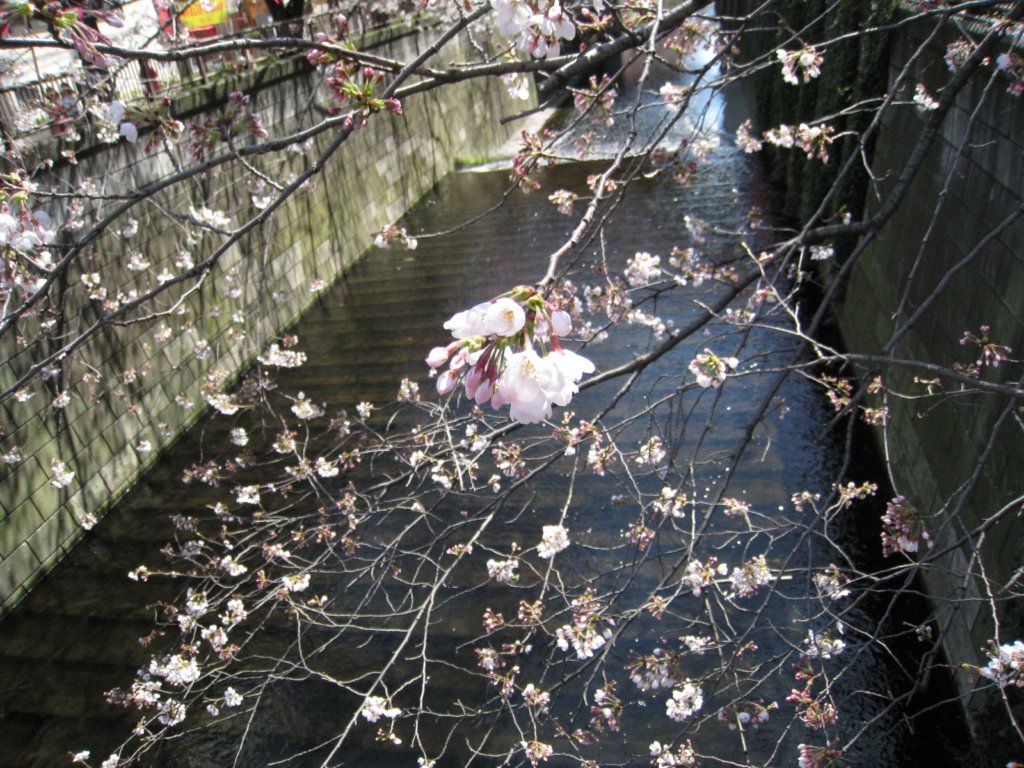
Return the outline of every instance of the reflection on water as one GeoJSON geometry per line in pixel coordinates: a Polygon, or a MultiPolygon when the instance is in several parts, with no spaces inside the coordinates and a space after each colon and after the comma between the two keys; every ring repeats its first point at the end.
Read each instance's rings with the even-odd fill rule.
{"type": "MultiPolygon", "coordinates": [[[[646,370],[604,419],[620,446],[636,447],[654,432],[671,436],[673,473],[692,503],[690,513],[652,542],[645,558],[622,535],[638,522],[635,493],[657,491],[663,480],[652,472],[579,473],[566,482],[577,456],[553,457],[553,470],[517,490],[497,510],[479,497],[456,494],[424,513],[383,515],[364,536],[363,547],[382,553],[399,533],[405,543],[367,589],[359,554],[319,570],[309,593],[329,595],[329,613],[344,617],[358,603],[376,618],[364,628],[313,628],[299,634],[285,613],[274,613],[248,651],[247,685],[265,692],[258,709],[169,739],[149,761],[159,766],[266,766],[292,757],[291,766],[320,765],[361,700],[355,692],[400,645],[411,614],[452,547],[474,537],[475,556],[453,567],[423,634],[432,640],[396,656],[394,705],[428,712],[418,733],[401,731],[402,745],[379,742],[374,728],[361,722],[334,761],[345,765],[415,766],[417,756],[448,750],[437,766],[496,765],[534,733],[534,723],[509,719],[497,690],[477,668],[478,648],[497,648],[515,633],[487,635],[480,625],[485,607],[508,616],[550,575],[536,558],[524,565],[516,586],[487,582],[484,561],[536,545],[544,525],[563,521],[576,543],[557,557],[568,591],[579,594],[587,587],[640,609],[654,591],[667,596],[678,589],[688,555],[733,566],[771,548],[768,565],[775,572],[828,563],[814,536],[783,530],[794,492],[827,492],[838,451],[820,432],[829,415],[807,381],[791,376],[762,425],[747,435],[751,411],[764,398],[773,379],[747,375],[718,390],[681,390],[690,360],[704,347],[737,356],[745,373],[771,368],[791,355],[787,337],[715,323],[646,370]],[[725,486],[767,524],[759,536],[739,536],[743,520],[699,507],[725,486]],[[303,654],[304,669],[274,661],[284,649],[303,654]],[[417,699],[424,670],[430,678],[430,699],[417,699]],[[456,718],[462,708],[481,710],[472,720],[456,718]]],[[[255,410],[236,419],[208,419],[183,440],[3,625],[0,765],[37,766],[66,764],[70,753],[89,746],[102,759],[130,729],[132,717],[102,702],[102,691],[127,684],[152,653],[137,642],[153,630],[152,619],[180,588],[173,580],[131,584],[124,574],[144,562],[156,571],[158,546],[173,536],[168,517],[185,514],[215,524],[212,507],[230,495],[222,488],[180,483],[182,468],[205,460],[210,446],[225,445],[228,427],[246,426],[255,446],[273,442],[280,425],[255,410]]],[[[421,361],[427,349],[443,341],[442,323],[454,312],[543,275],[549,250],[567,236],[573,224],[546,201],[544,194],[514,193],[496,213],[442,237],[422,237],[416,251],[374,251],[293,329],[309,359],[303,367],[278,373],[271,404],[284,413],[298,391],[333,414],[363,401],[390,402],[404,376],[420,377],[424,393],[430,389],[421,361]]],[[[560,750],[545,765],[577,765],[582,755],[606,764],[648,765],[650,741],[669,741],[681,730],[665,718],[666,691],[641,692],[627,684],[629,663],[685,634],[710,638],[727,629],[765,665],[750,678],[742,654],[704,690],[705,712],[747,695],[782,706],[794,683],[786,654],[829,624],[806,581],[794,578],[732,612],[684,594],[664,618],[641,609],[619,619],[604,670],[619,677],[624,738],[613,738],[592,749],[554,736],[552,722],[568,733],[587,725],[594,693],[611,679],[555,649],[509,656],[519,690],[528,682],[555,691],[544,733],[560,750]]],[[[696,243],[685,217],[706,221],[707,241],[698,248],[716,264],[745,263],[738,238],[727,235],[752,207],[769,212],[771,203],[747,158],[721,147],[708,171],[689,189],[660,174],[636,182],[587,255],[619,269],[638,248],[661,255],[696,243]]],[[[919,765],[920,747],[909,750],[897,713],[883,710],[905,685],[897,659],[863,646],[838,686],[847,736],[866,724],[886,738],[861,739],[851,757],[861,765],[893,767],[919,765]]],[[[692,739],[696,749],[741,763],[795,765],[796,746],[807,733],[792,726],[789,710],[743,738],[712,717],[692,739]]],[[[413,233],[446,231],[487,208],[507,187],[505,172],[453,174],[403,223],[413,233]]],[[[701,315],[729,287],[712,282],[651,298],[645,308],[679,328],[701,315]]],[[[585,349],[602,371],[651,346],[656,331],[638,322],[585,349]]],[[[543,187],[587,194],[587,178],[604,166],[579,162],[544,171],[543,187]]],[[[591,418],[622,384],[612,381],[581,393],[570,406],[579,418],[591,418]]],[[[721,661],[714,650],[686,658],[684,672],[697,679],[721,661]]],[[[360,487],[395,471],[380,460],[344,479],[360,487]]],[[[856,626],[871,626],[879,609],[866,601],[845,618],[856,626]]],[[[587,266],[572,276],[580,284],[594,278],[587,266]]],[[[301,506],[287,510],[294,517],[317,513],[301,506]]],[[[743,235],[756,250],[756,232],[743,235]]],[[[238,480],[260,482],[256,471],[238,480]]]]}

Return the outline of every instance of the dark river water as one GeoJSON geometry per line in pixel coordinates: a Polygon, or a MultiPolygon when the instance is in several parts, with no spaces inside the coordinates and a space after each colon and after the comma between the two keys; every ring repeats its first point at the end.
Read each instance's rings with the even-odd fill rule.
{"type": "MultiPolygon", "coordinates": [[[[794,686],[790,652],[809,631],[825,628],[805,568],[829,563],[829,550],[792,525],[792,495],[801,491],[827,493],[843,451],[823,430],[831,411],[821,394],[799,376],[789,377],[762,422],[744,443],[752,410],[764,398],[775,378],[754,374],[790,359],[794,345],[786,336],[712,323],[646,370],[605,417],[622,445],[636,445],[655,431],[672,436],[674,470],[698,505],[724,488],[770,520],[778,515],[779,533],[747,537],[734,518],[693,516],[642,559],[622,541],[637,512],[627,502],[633,481],[621,473],[577,474],[569,492],[571,456],[556,461],[549,472],[514,492],[501,515],[488,517],[486,499],[466,495],[433,508],[426,524],[391,515],[364,537],[372,549],[408,526],[407,549],[426,563],[475,532],[477,548],[494,556],[537,543],[542,526],[561,520],[584,543],[559,554],[559,569],[575,582],[638,604],[658,586],[678,584],[679,547],[733,565],[761,551],[769,554],[769,566],[798,575],[780,583],[772,598],[749,604],[764,618],[745,638],[756,645],[762,663],[756,687],[737,671],[729,694],[723,681],[705,690],[708,712],[744,690],[781,708],[768,724],[741,740],[723,724],[711,722],[686,735],[699,751],[741,764],[796,766],[798,743],[823,740],[794,720],[785,698],[794,686]],[[719,390],[680,391],[691,359],[706,346],[738,357],[746,374],[719,390]]],[[[158,571],[162,546],[175,537],[169,516],[186,515],[214,524],[211,507],[231,496],[225,489],[181,482],[183,469],[216,454],[231,428],[245,426],[256,444],[270,442],[279,426],[261,410],[205,419],[175,447],[0,626],[0,767],[69,765],[71,753],[90,748],[97,766],[129,733],[136,717],[104,701],[104,691],[129,683],[153,652],[138,641],[153,632],[161,601],[175,600],[183,587],[177,580],[130,581],[125,574],[143,563],[158,571]]],[[[428,349],[445,341],[442,324],[451,314],[544,274],[548,252],[568,235],[574,220],[559,214],[545,198],[558,187],[585,194],[587,177],[605,167],[597,161],[562,165],[543,171],[544,193],[513,193],[495,213],[443,236],[420,238],[417,250],[372,250],[291,329],[308,360],[301,368],[276,372],[272,403],[282,410],[298,392],[330,413],[352,412],[358,402],[392,402],[401,379],[413,377],[427,396],[433,390],[422,361],[428,349]]],[[[315,676],[270,663],[251,663],[246,683],[265,688],[263,703],[253,716],[184,730],[146,758],[146,764],[211,768],[215,766],[320,765],[360,699],[328,680],[371,670],[396,647],[383,619],[377,630],[343,632],[311,628],[303,638],[315,676]]],[[[482,577],[484,556],[455,569],[431,625],[430,694],[420,744],[428,755],[448,750],[437,766],[498,765],[532,731],[496,713],[458,722],[451,714],[462,704],[486,708],[493,698],[485,679],[464,674],[482,644],[481,613],[486,606],[511,616],[532,582],[505,588],[482,577]]],[[[773,203],[753,161],[724,143],[694,185],[681,188],[664,172],[636,182],[587,253],[618,268],[639,249],[666,256],[674,247],[694,244],[685,217],[706,221],[709,236],[700,249],[716,264],[744,262],[734,231],[752,207],[770,216],[773,203]]],[[[839,734],[845,739],[868,727],[847,756],[851,764],[884,768],[952,764],[945,747],[961,739],[958,722],[944,709],[907,727],[899,710],[884,709],[906,687],[916,648],[907,636],[882,649],[857,643],[854,631],[836,694],[843,702],[839,734]]],[[[507,189],[507,171],[452,173],[402,223],[413,233],[446,232],[489,208],[507,189]]],[[[649,765],[651,740],[671,741],[677,732],[665,718],[665,694],[624,692],[623,734],[585,755],[603,765],[649,765]]],[[[578,702],[607,680],[589,678],[559,656],[538,654],[521,658],[521,680],[559,689],[550,712],[568,731],[590,718],[578,702]]],[[[629,660],[707,624],[702,610],[681,608],[661,621],[644,613],[622,629],[604,667],[627,683],[629,660]]],[[[310,594],[326,593],[339,615],[360,599],[397,615],[386,581],[366,592],[351,565],[318,569],[310,594]]],[[[334,765],[416,766],[419,755],[406,732],[403,745],[380,743],[364,722],[334,757],[334,765]]],[[[842,619],[855,629],[885,624],[913,626],[924,613],[920,604],[863,597],[842,619]]],[[[585,349],[601,372],[656,343],[651,328],[636,323],[585,349]]],[[[723,294],[711,283],[651,300],[659,316],[682,328],[723,294]]],[[[877,522],[836,528],[846,550],[869,561],[878,541],[877,522]]],[[[269,620],[253,657],[295,647],[294,630],[281,617],[269,620]]],[[[579,394],[569,408],[581,417],[593,416],[623,383],[618,379],[579,394]]],[[[367,483],[389,469],[362,467],[336,485],[367,483]]],[[[726,111],[706,116],[712,134],[736,124],[726,111]]],[[[685,670],[697,678],[716,658],[693,656],[685,670]]],[[[396,674],[413,680],[420,660],[404,658],[396,674]]],[[[662,480],[649,471],[634,480],[648,492],[662,480]]],[[[417,706],[415,686],[394,700],[402,708],[417,706]]],[[[395,555],[395,570],[415,568],[412,556],[395,555]]],[[[557,753],[543,765],[577,765],[578,761],[557,753]]],[[[571,276],[581,285],[594,277],[587,266],[571,276]]],[[[551,430],[535,428],[514,437],[524,441],[551,430]]],[[[738,613],[735,630],[754,624],[738,613]]],[[[643,119],[659,122],[663,115],[651,109],[643,119]]],[[[747,231],[742,238],[755,245],[761,235],[747,231]]]]}

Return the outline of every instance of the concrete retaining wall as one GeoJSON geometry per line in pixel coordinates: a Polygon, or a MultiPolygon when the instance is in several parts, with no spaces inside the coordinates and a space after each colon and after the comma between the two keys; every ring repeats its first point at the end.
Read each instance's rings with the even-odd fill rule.
{"type": "MultiPolygon", "coordinates": [[[[1024,201],[1024,99],[1007,94],[1008,79],[989,68],[962,91],[904,204],[858,263],[849,284],[840,320],[847,346],[854,352],[877,351],[919,307],[937,297],[894,351],[894,357],[933,361],[946,365],[974,363],[979,353],[977,346],[959,344],[966,330],[979,335],[979,325],[991,325],[992,340],[1011,346],[1017,359],[1024,350],[1024,219],[1019,218],[984,247],[978,247],[1024,201]]],[[[987,591],[980,578],[962,579],[973,547],[981,547],[983,568],[993,585],[1002,617],[1001,642],[1012,642],[1024,628],[1024,610],[998,590],[1024,563],[1024,528],[1021,524],[1019,500],[982,534],[981,527],[1024,492],[1024,440],[1011,402],[997,395],[962,398],[952,392],[948,398],[888,399],[892,420],[882,436],[898,489],[926,514],[939,551],[949,548],[949,554],[923,572],[950,663],[985,664],[980,651],[995,634],[987,591]]],[[[883,198],[922,128],[924,112],[907,107],[889,112],[875,148],[874,166],[883,198]]],[[[943,57],[951,36],[936,41],[919,63],[902,97],[909,101],[918,82],[934,93],[950,78],[943,57]]],[[[925,37],[931,25],[911,26],[893,38],[889,66],[891,83],[925,37]]],[[[1024,372],[1020,364],[1005,363],[998,368],[983,368],[982,379],[998,382],[1019,380],[1024,372]]],[[[914,382],[914,371],[899,370],[888,383],[899,392],[920,396],[925,388],[914,382]]],[[[973,689],[974,677],[960,670],[959,683],[963,692],[973,689]]]]}
{"type": "MultiPolygon", "coordinates": [[[[1024,353],[1024,220],[1019,218],[983,247],[977,247],[1021,204],[1024,190],[1024,99],[1007,93],[1008,78],[989,65],[963,90],[903,204],[855,266],[838,319],[849,352],[877,355],[900,325],[936,292],[940,294],[893,352],[894,357],[928,361],[948,366],[974,363],[979,348],[959,343],[966,330],[978,335],[981,324],[991,326],[993,341],[1011,346],[1017,359],[1024,353]]],[[[937,550],[947,553],[921,570],[937,618],[936,627],[976,734],[983,732],[987,702],[972,695],[977,676],[957,666],[986,664],[981,650],[994,635],[991,605],[997,602],[1001,615],[1000,642],[1008,643],[1024,634],[1024,607],[997,590],[989,595],[979,574],[982,568],[992,585],[1006,584],[1024,563],[1024,529],[1020,516],[1024,463],[1019,415],[1006,398],[993,395],[962,397],[947,383],[948,397],[923,397],[928,389],[913,378],[933,378],[928,372],[893,368],[887,379],[890,390],[906,395],[871,404],[888,406],[891,416],[887,426],[876,430],[897,490],[924,513],[937,550]],[[981,562],[971,562],[972,551],[982,550],[981,562]]],[[[937,22],[935,18],[877,35],[855,36],[827,52],[821,77],[797,89],[784,83],[775,65],[756,76],[752,95],[758,107],[759,129],[803,121],[886,93],[937,22]]],[[[922,130],[925,116],[912,102],[918,82],[937,95],[951,76],[943,57],[959,33],[949,28],[918,61],[896,107],[889,110],[871,153],[872,172],[847,185],[832,210],[870,210],[888,193],[922,130]]],[[[911,4],[860,1],[841,4],[840,15],[822,0],[784,0],[775,7],[795,29],[809,23],[808,40],[826,38],[866,26],[904,20],[911,4]]],[[[769,153],[774,178],[786,193],[786,210],[805,215],[814,210],[853,145],[839,145],[827,167],[791,151],[769,153]]],[[[778,46],[796,47],[784,34],[764,30],[745,37],[741,47],[746,58],[773,52],[778,46]]],[[[995,382],[1020,381],[1024,366],[1006,363],[982,371],[982,379],[995,382]]],[[[759,4],[745,0],[718,2],[719,13],[741,15],[759,4]]],[[[840,122],[836,130],[863,128],[865,115],[858,126],[840,122]]]]}
{"type": "MultiPolygon", "coordinates": [[[[519,111],[525,103],[510,101],[500,81],[478,80],[413,97],[404,102],[404,118],[382,113],[356,133],[314,178],[264,225],[224,255],[207,281],[187,295],[180,287],[164,294],[156,307],[160,316],[106,330],[61,366],[47,382],[30,386],[21,397],[0,406],[3,454],[17,447],[22,459],[0,466],[0,613],[11,606],[82,536],[82,522],[101,515],[171,441],[198,417],[204,406],[204,390],[229,381],[314,300],[313,281],[332,282],[370,243],[370,233],[397,219],[462,158],[487,156],[517,130],[499,125],[498,117],[519,111]],[[54,461],[62,461],[75,475],[68,487],[54,487],[54,461]],[[64,409],[51,407],[55,394],[66,389],[71,399],[64,409]]],[[[72,271],[62,291],[64,311],[22,322],[21,335],[31,341],[45,319],[67,334],[98,318],[97,301],[87,298],[82,274],[99,273],[109,301],[121,292],[150,288],[163,270],[179,274],[186,251],[196,262],[214,248],[219,236],[202,233],[185,219],[193,205],[225,212],[234,226],[258,213],[249,187],[255,176],[236,164],[205,179],[186,182],[134,208],[138,234],[107,233],[72,271]],[[133,256],[151,264],[139,272],[128,267],[133,256]]],[[[302,60],[282,60],[174,103],[174,113],[194,122],[220,110],[229,91],[244,90],[273,136],[320,120],[327,105],[317,74],[302,60]]],[[[80,153],[79,163],[56,172],[67,189],[83,190],[91,183],[99,193],[122,193],[175,171],[170,153],[147,153],[123,143],[80,153]]],[[[252,161],[269,179],[286,180],[315,158],[334,135],[329,133],[301,147],[252,161]]],[[[431,41],[431,30],[405,30],[365,47],[380,54],[406,60],[431,41]]],[[[30,344],[4,350],[0,382],[7,387],[38,357],[39,348],[30,344]]],[[[446,48],[446,61],[472,56],[446,48]]],[[[87,218],[95,222],[104,207],[87,218]]]]}

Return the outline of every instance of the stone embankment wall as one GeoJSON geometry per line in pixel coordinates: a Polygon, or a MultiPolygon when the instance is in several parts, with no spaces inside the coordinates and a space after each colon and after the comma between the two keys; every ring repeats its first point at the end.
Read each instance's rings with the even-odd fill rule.
{"type": "MultiPolygon", "coordinates": [[[[848,351],[876,355],[919,308],[925,309],[892,351],[893,358],[930,361],[945,366],[974,363],[978,347],[959,343],[966,330],[979,335],[982,324],[990,326],[993,340],[1011,347],[1018,360],[1024,351],[1024,217],[1019,216],[1024,192],[1024,98],[1008,93],[1009,77],[988,65],[959,95],[903,203],[853,269],[837,320],[848,351]]],[[[1024,532],[1020,515],[1024,463],[1019,408],[1002,396],[958,396],[955,384],[945,383],[948,397],[925,397],[929,388],[914,379],[932,379],[932,373],[893,366],[884,371],[890,390],[906,395],[871,404],[889,408],[889,424],[876,430],[896,490],[924,513],[939,557],[921,572],[937,618],[935,626],[951,666],[986,663],[981,650],[994,635],[991,605],[998,604],[1003,620],[999,641],[1008,643],[1024,634],[1024,610],[997,589],[1015,577],[1024,562],[1024,532]],[[964,572],[979,573],[979,563],[968,563],[974,550],[983,552],[980,565],[996,591],[989,595],[980,579],[963,579],[964,572]]],[[[783,83],[778,66],[767,67],[753,89],[760,131],[784,123],[798,123],[886,93],[939,20],[892,27],[887,35],[851,36],[826,52],[821,77],[799,88],[783,83]]],[[[952,27],[935,39],[916,63],[871,148],[872,176],[861,169],[845,184],[829,213],[870,211],[888,194],[922,131],[927,114],[912,103],[918,82],[937,95],[951,77],[943,55],[960,34],[952,27]]],[[[825,167],[795,151],[769,153],[771,173],[786,195],[786,210],[805,216],[813,212],[854,145],[850,139],[834,145],[832,161],[825,167]]],[[[812,27],[814,39],[903,20],[907,11],[898,1],[830,4],[821,0],[783,0],[795,29],[800,19],[812,27]]],[[[958,668],[956,682],[973,728],[978,733],[988,702],[971,698],[977,676],[958,668]]],[[[799,45],[786,36],[763,31],[746,37],[741,48],[747,58],[799,45]]],[[[1024,373],[1020,364],[1006,363],[980,372],[986,382],[1016,382],[1024,373]]],[[[758,4],[742,0],[726,0],[716,5],[723,16],[751,11],[758,4]]],[[[863,129],[870,113],[839,120],[836,132],[863,129]]],[[[840,257],[851,243],[836,243],[840,257]]],[[[983,27],[969,28],[979,38],[983,27]]]]}
{"type": "MultiPolygon", "coordinates": [[[[978,347],[959,343],[967,330],[979,336],[981,325],[990,325],[992,340],[1013,347],[1011,357],[1020,359],[1024,348],[1024,179],[1024,99],[1007,93],[1008,78],[993,68],[987,68],[960,93],[902,206],[857,264],[847,288],[840,323],[845,342],[852,352],[877,352],[919,309],[923,311],[894,349],[892,357],[932,361],[945,366],[974,364],[979,355],[978,347]]],[[[1019,405],[1001,396],[957,397],[955,384],[946,383],[948,398],[889,398],[890,423],[880,436],[894,473],[895,487],[924,512],[938,552],[949,552],[922,573],[938,618],[938,627],[950,664],[985,664],[980,651],[995,634],[990,600],[998,604],[1002,619],[1000,642],[1012,642],[1024,628],[1024,610],[1000,590],[1024,565],[1024,530],[1020,515],[1024,482],[1024,454],[1019,405]],[[990,593],[979,579],[962,580],[973,548],[983,551],[982,564],[995,592],[990,593]]],[[[873,153],[878,196],[868,195],[868,210],[888,193],[927,117],[922,110],[907,108],[889,111],[873,153]]],[[[935,40],[916,65],[900,97],[909,103],[919,82],[936,94],[950,76],[943,57],[954,34],[935,40]]],[[[930,24],[910,26],[892,38],[888,70],[891,84],[932,29],[930,24]]],[[[893,367],[888,382],[896,391],[916,397],[926,390],[915,378],[932,379],[930,373],[893,367]]],[[[1018,382],[1024,372],[1019,364],[1004,363],[998,368],[982,368],[981,379],[994,382],[1018,382]]],[[[957,674],[961,692],[971,691],[976,677],[960,669],[957,674]]],[[[980,700],[967,708],[971,716],[986,705],[980,700]]]]}
{"type": "MultiPolygon", "coordinates": [[[[22,460],[0,466],[0,613],[12,606],[82,535],[84,521],[100,516],[156,458],[158,452],[199,417],[209,393],[222,389],[315,299],[317,286],[328,285],[370,245],[371,233],[396,220],[462,158],[488,156],[518,130],[500,125],[498,118],[522,110],[524,102],[511,101],[500,81],[480,79],[412,97],[403,103],[404,116],[376,115],[310,181],[266,222],[225,254],[205,283],[168,290],[150,310],[155,316],[123,327],[110,327],[53,371],[53,376],[0,407],[5,450],[18,446],[22,460]],[[56,461],[63,462],[75,477],[65,488],[54,483],[56,461]],[[53,396],[66,388],[70,400],[64,408],[52,407],[53,396]]],[[[153,287],[162,275],[176,275],[211,252],[220,239],[189,222],[190,212],[206,208],[227,214],[232,228],[257,214],[261,198],[273,191],[236,162],[204,179],[185,182],[134,207],[138,233],[111,232],[103,236],[73,270],[63,289],[66,305],[56,320],[67,333],[96,320],[102,299],[85,297],[83,274],[96,274],[107,301],[153,287]]],[[[301,59],[266,63],[245,74],[221,78],[220,84],[174,101],[173,113],[188,123],[221,112],[229,91],[243,91],[274,137],[326,117],[327,98],[318,84],[322,78],[301,59]]],[[[79,152],[79,162],[54,171],[65,189],[94,189],[101,194],[123,193],[176,172],[173,152],[143,152],[144,135],[136,147],[122,143],[79,152]]],[[[254,159],[252,164],[269,179],[283,183],[316,158],[335,135],[329,132],[286,150],[254,159]]],[[[361,48],[406,61],[431,42],[431,30],[406,28],[365,40],[361,48]]],[[[4,348],[0,384],[7,387],[31,364],[38,349],[4,348]]],[[[22,335],[31,340],[42,318],[26,319],[22,335]]],[[[447,49],[446,61],[471,59],[471,52],[447,49]]],[[[101,217],[104,206],[86,218],[86,227],[101,217]]]]}

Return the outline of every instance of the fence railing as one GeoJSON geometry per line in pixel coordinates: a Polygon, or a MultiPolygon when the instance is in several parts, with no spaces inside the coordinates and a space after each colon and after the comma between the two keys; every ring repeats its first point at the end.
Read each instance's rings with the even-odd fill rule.
{"type": "MultiPolygon", "coordinates": [[[[0,136],[10,145],[12,141],[24,148],[59,138],[73,145],[79,138],[76,128],[84,117],[88,123],[93,121],[86,108],[91,96],[100,95],[102,103],[117,99],[127,104],[143,100],[175,96],[237,72],[250,70],[271,59],[279,60],[284,51],[264,48],[215,53],[171,62],[146,59],[119,62],[104,70],[84,65],[77,69],[0,87],[0,136]]],[[[233,15],[225,22],[186,39],[182,44],[254,37],[269,39],[300,36],[310,38],[317,32],[335,33],[339,7],[291,20],[274,22],[269,13],[257,15],[253,21],[240,14],[233,15]]],[[[357,4],[347,16],[353,29],[367,31],[388,25],[361,16],[357,4]]],[[[287,57],[303,56],[302,52],[284,52],[287,57]]]]}

